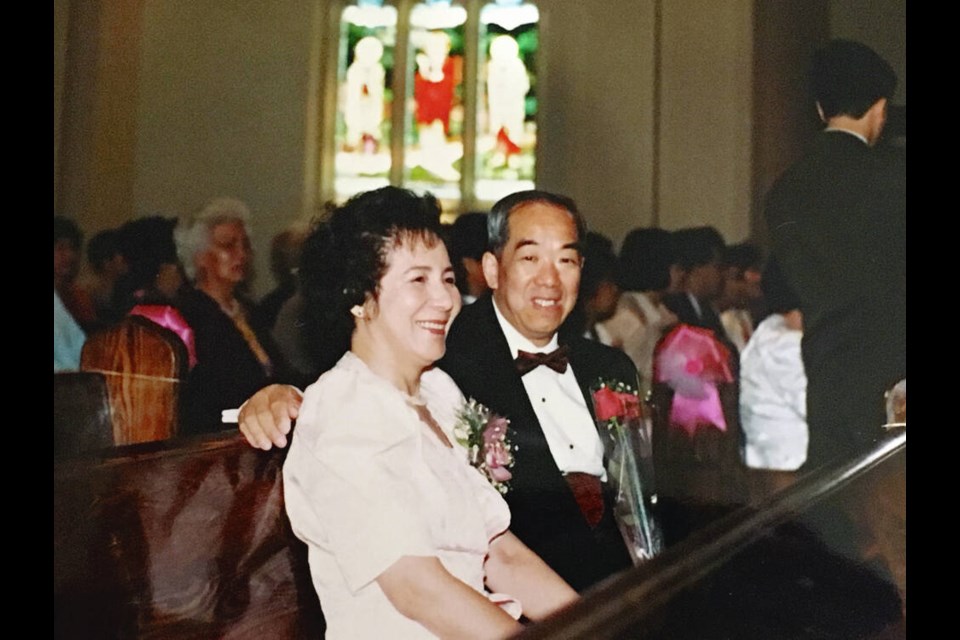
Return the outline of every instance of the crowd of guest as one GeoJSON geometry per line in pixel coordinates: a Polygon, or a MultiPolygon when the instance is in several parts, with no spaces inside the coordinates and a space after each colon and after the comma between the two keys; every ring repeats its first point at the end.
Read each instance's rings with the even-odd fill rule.
{"type": "Polygon", "coordinates": [[[274,262],[286,275],[261,306],[246,294],[252,275],[252,251],[249,226],[250,212],[245,203],[233,198],[215,198],[190,217],[145,216],[96,234],[86,246],[92,274],[81,282],[78,277],[84,235],[72,220],[55,216],[54,260],[55,326],[54,350],[55,372],[79,369],[81,349],[88,335],[111,326],[127,315],[140,315],[175,333],[182,340],[188,358],[189,374],[183,385],[179,432],[183,435],[220,430],[222,410],[236,407],[255,390],[272,381],[300,382],[269,332],[283,299],[292,295],[291,283],[295,281],[296,245],[303,232],[279,234],[276,241],[274,262]]]}

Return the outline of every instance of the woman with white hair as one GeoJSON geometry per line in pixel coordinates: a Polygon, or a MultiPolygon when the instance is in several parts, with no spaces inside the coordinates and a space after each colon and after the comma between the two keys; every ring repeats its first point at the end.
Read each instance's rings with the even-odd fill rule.
{"type": "Polygon", "coordinates": [[[181,421],[181,433],[195,433],[219,430],[221,426],[221,411],[238,405],[252,393],[267,383],[286,380],[286,367],[266,328],[258,326],[253,319],[253,303],[243,298],[240,290],[250,274],[252,251],[248,227],[249,209],[243,202],[232,198],[219,198],[211,201],[187,224],[181,224],[176,231],[177,250],[191,285],[182,294],[179,306],[182,314],[194,330],[198,363],[194,369],[184,394],[184,410],[181,421]]]}

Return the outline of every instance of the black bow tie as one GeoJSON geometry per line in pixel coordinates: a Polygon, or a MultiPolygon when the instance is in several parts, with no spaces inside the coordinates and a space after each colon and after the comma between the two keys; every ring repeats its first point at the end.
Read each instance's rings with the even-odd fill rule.
{"type": "Polygon", "coordinates": [[[562,346],[550,353],[531,353],[521,350],[518,351],[518,355],[515,361],[518,372],[522,376],[541,365],[545,365],[559,373],[563,373],[566,371],[568,364],[567,346],[562,346]]]}

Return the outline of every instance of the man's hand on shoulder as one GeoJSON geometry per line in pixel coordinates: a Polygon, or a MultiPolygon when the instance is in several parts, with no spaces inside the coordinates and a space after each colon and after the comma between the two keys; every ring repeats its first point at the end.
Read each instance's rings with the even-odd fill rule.
{"type": "Polygon", "coordinates": [[[295,387],[288,385],[273,384],[259,390],[244,403],[239,412],[238,421],[240,431],[252,447],[269,450],[275,445],[281,448],[285,447],[292,423],[298,416],[303,397],[302,393],[295,387]]]}

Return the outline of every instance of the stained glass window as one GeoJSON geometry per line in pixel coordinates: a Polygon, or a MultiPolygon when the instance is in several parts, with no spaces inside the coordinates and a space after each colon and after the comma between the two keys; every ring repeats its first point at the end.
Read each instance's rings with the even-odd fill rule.
{"type": "Polygon", "coordinates": [[[414,80],[408,85],[409,109],[406,130],[404,160],[404,184],[415,190],[429,190],[442,199],[452,201],[459,200],[463,156],[464,110],[463,76],[464,72],[464,27],[468,13],[462,6],[445,2],[423,2],[414,5],[411,12],[409,36],[410,75],[414,80]]]}
{"type": "Polygon", "coordinates": [[[483,68],[480,77],[480,96],[477,113],[477,151],[475,194],[480,201],[494,201],[512,192],[533,188],[535,175],[537,102],[535,87],[535,61],[537,52],[539,12],[533,4],[516,2],[500,2],[485,5],[480,12],[481,46],[483,68]]]}
{"type": "Polygon", "coordinates": [[[393,96],[392,79],[394,71],[394,52],[396,39],[397,11],[394,6],[363,3],[358,6],[349,6],[344,9],[340,23],[340,36],[338,62],[338,97],[335,139],[335,191],[339,199],[356,193],[389,184],[391,161],[390,137],[393,129],[390,115],[393,96]]]}
{"type": "Polygon", "coordinates": [[[517,0],[500,0],[483,4],[474,0],[397,0],[392,5],[379,0],[362,0],[345,7],[341,15],[338,34],[336,119],[332,136],[335,149],[333,178],[335,197],[340,201],[358,192],[390,184],[435,193],[449,210],[458,211],[483,207],[511,192],[534,187],[536,163],[536,65],[539,13],[535,5],[517,0]]]}

